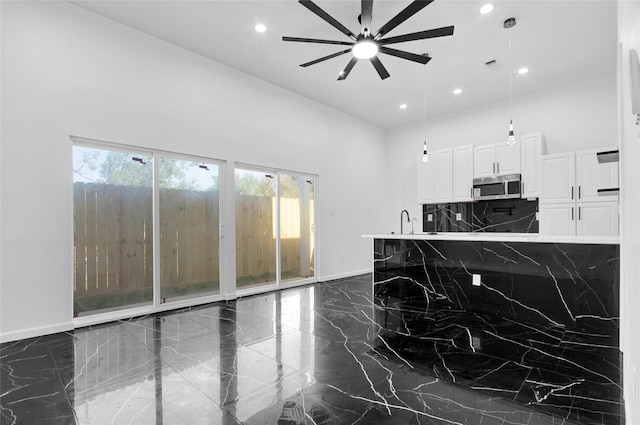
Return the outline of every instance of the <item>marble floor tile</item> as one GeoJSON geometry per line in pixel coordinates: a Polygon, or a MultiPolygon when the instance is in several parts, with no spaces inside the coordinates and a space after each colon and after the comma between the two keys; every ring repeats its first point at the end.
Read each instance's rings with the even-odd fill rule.
{"type": "Polygon", "coordinates": [[[401,301],[373,300],[371,274],[148,316],[0,345],[0,425],[51,424],[99,425],[103,424],[172,425],[191,424],[254,425],[431,424],[536,425],[624,425],[624,407],[621,395],[621,360],[616,336],[603,329],[590,331],[522,322],[509,318],[449,309],[437,303],[425,309],[401,301]]]}

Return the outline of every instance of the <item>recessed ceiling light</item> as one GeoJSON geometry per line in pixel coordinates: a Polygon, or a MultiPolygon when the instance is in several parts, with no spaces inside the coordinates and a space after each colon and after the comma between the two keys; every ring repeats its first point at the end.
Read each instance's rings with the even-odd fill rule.
{"type": "Polygon", "coordinates": [[[400,104],[399,107],[399,108],[403,110],[406,109],[407,109],[408,105],[403,103],[404,104],[400,104]]]}
{"type": "Polygon", "coordinates": [[[482,14],[487,14],[491,12],[494,8],[495,7],[491,4],[486,4],[481,7],[480,12],[482,14]]]}
{"type": "Polygon", "coordinates": [[[522,75],[528,73],[529,71],[530,70],[526,67],[523,67],[518,70],[518,74],[522,75]]]}
{"type": "Polygon", "coordinates": [[[457,95],[457,94],[461,94],[462,93],[462,89],[461,88],[457,88],[453,90],[453,93],[457,95]]]}
{"type": "Polygon", "coordinates": [[[267,29],[265,25],[263,24],[256,24],[254,28],[256,32],[262,33],[266,32],[267,29]]]}

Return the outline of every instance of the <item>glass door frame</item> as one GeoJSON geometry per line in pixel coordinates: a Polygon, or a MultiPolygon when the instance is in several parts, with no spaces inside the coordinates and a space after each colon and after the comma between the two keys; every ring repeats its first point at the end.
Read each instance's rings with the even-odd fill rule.
{"type": "MultiPolygon", "coordinates": [[[[132,307],[124,307],[116,310],[74,317],[73,302],[71,302],[71,312],[74,328],[81,327],[150,314],[224,300],[228,298],[228,286],[223,283],[227,280],[226,260],[228,248],[223,230],[227,215],[225,206],[227,189],[226,176],[227,162],[223,160],[194,155],[128,145],[70,135],[70,153],[73,158],[73,146],[79,146],[96,149],[111,150],[133,154],[147,155],[153,158],[153,194],[152,198],[153,230],[153,301],[151,305],[132,307]],[[219,200],[220,204],[219,213],[219,274],[220,284],[219,293],[214,295],[196,296],[192,298],[162,303],[160,275],[160,206],[158,177],[160,160],[163,156],[175,159],[213,164],[218,165],[219,181],[219,200]]],[[[70,286],[71,299],[74,300],[73,279],[70,286]]],[[[73,211],[73,196],[70,195],[71,211],[73,211]]],[[[70,258],[73,258],[74,247],[72,242],[70,258]]],[[[73,214],[71,214],[71,229],[73,229],[73,214]]],[[[74,177],[70,175],[70,188],[74,177]]],[[[71,264],[73,274],[74,270],[71,264]]]]}
{"type": "MultiPolygon", "coordinates": [[[[277,218],[274,230],[277,236],[276,241],[276,281],[273,283],[245,288],[237,288],[237,275],[235,280],[229,283],[233,288],[237,297],[253,295],[281,289],[291,288],[317,282],[318,280],[317,273],[318,255],[314,255],[312,266],[314,270],[314,277],[304,278],[283,283],[281,273],[281,250],[280,205],[280,175],[283,174],[288,176],[301,177],[312,180],[314,187],[314,196],[313,215],[314,219],[313,228],[314,244],[318,242],[316,241],[317,229],[317,201],[319,176],[314,174],[262,166],[253,165],[244,163],[237,162],[233,164],[233,176],[236,169],[263,173],[272,174],[276,183],[275,191],[276,195],[275,212],[277,218]]],[[[233,229],[234,249],[236,245],[236,227],[234,222],[233,229]]],[[[231,187],[235,200],[235,180],[232,189],[231,187]]]]}

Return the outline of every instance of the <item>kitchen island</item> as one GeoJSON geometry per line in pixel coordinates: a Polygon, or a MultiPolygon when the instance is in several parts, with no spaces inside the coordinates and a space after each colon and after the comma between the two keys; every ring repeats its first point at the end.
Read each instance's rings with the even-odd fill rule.
{"type": "Polygon", "coordinates": [[[374,239],[374,294],[378,296],[389,295],[399,296],[405,306],[421,310],[435,304],[449,308],[493,314],[525,321],[553,324],[571,328],[617,330],[619,318],[619,239],[614,237],[566,237],[531,234],[446,232],[448,233],[403,235],[385,234],[363,236],[374,239]]]}
{"type": "MultiPolygon", "coordinates": [[[[407,235],[382,234],[364,236],[373,239],[374,257],[373,289],[374,319],[379,343],[374,347],[388,358],[442,380],[540,410],[558,417],[558,423],[585,424],[624,424],[624,402],[622,396],[622,357],[619,346],[619,243],[617,238],[546,237],[537,234],[444,233],[407,235]]],[[[523,418],[512,418],[514,423],[535,423],[523,418]]]]}

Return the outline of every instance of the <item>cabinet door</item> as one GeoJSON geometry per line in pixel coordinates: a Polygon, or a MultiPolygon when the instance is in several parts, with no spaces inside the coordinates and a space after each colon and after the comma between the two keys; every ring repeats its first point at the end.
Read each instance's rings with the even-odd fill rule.
{"type": "Polygon", "coordinates": [[[569,203],[565,204],[540,204],[540,233],[544,235],[563,236],[572,236],[576,234],[576,218],[575,203],[569,203]]]}
{"type": "Polygon", "coordinates": [[[575,155],[573,152],[567,153],[549,155],[542,156],[542,165],[540,169],[542,176],[542,193],[540,199],[541,203],[564,203],[575,202],[575,155]]]}
{"type": "Polygon", "coordinates": [[[596,152],[618,149],[614,147],[594,150],[588,150],[576,152],[576,164],[577,198],[578,202],[599,202],[618,199],[618,195],[599,196],[597,189],[618,188],[618,162],[602,163],[598,163],[596,152]]]}
{"type": "Polygon", "coordinates": [[[516,143],[513,145],[509,145],[505,142],[496,144],[496,174],[502,175],[515,174],[519,174],[521,171],[520,161],[521,157],[520,152],[520,144],[516,143]]]}
{"type": "Polygon", "coordinates": [[[469,145],[465,146],[459,147],[453,149],[453,202],[465,202],[472,201],[472,197],[473,175],[474,177],[473,145],[469,145]]]}
{"type": "Polygon", "coordinates": [[[584,236],[619,236],[618,223],[618,205],[617,201],[610,201],[606,202],[595,202],[577,203],[578,210],[577,235],[584,236]]]}
{"type": "Polygon", "coordinates": [[[522,185],[521,190],[522,198],[538,198],[540,195],[539,187],[541,186],[541,180],[538,169],[541,161],[541,157],[544,152],[544,135],[541,133],[535,133],[533,134],[523,135],[520,140],[521,146],[521,181],[522,185]]]}
{"type": "Polygon", "coordinates": [[[474,147],[474,178],[487,177],[493,176],[495,173],[496,164],[495,155],[495,145],[486,145],[474,147]]]}
{"type": "Polygon", "coordinates": [[[453,196],[453,172],[452,149],[446,149],[433,152],[434,171],[435,203],[441,203],[452,202],[453,196]]]}
{"type": "Polygon", "coordinates": [[[433,160],[426,162],[422,162],[422,155],[419,155],[417,162],[417,198],[419,204],[430,204],[435,203],[435,179],[434,164],[433,160]]]}

